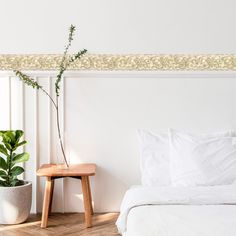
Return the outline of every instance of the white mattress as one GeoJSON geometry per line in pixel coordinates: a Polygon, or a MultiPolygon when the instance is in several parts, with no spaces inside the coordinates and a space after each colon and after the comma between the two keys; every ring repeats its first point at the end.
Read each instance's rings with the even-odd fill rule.
{"type": "Polygon", "coordinates": [[[231,236],[236,235],[236,204],[236,185],[228,185],[226,186],[200,187],[185,188],[187,187],[138,187],[129,189],[125,195],[121,207],[120,215],[116,223],[120,233],[125,236],[137,236],[141,235],[150,236],[220,236],[231,236]]]}
{"type": "Polygon", "coordinates": [[[236,205],[187,205],[155,205],[153,206],[142,206],[134,208],[130,211],[127,220],[127,229],[123,236],[236,236],[236,205]]]}

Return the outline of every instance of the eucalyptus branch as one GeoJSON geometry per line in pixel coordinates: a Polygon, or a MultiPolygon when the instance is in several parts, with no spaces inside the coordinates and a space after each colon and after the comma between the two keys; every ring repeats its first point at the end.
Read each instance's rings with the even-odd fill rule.
{"type": "Polygon", "coordinates": [[[81,50],[74,55],[72,57],[71,55],[65,67],[66,69],[73,63],[77,60],[81,58],[83,55],[87,53],[87,49],[82,49],[84,50],[81,50]]]}
{"type": "Polygon", "coordinates": [[[76,29],[75,26],[71,25],[69,30],[68,43],[65,47],[61,61],[59,67],[59,71],[56,77],[55,88],[56,97],[56,101],[52,98],[48,92],[36,81],[20,71],[16,70],[14,71],[15,73],[20,79],[22,81],[29,86],[36,89],[41,90],[47,95],[53,104],[55,109],[56,109],[56,116],[57,128],[60,144],[60,145],[64,160],[68,168],[68,164],[63,145],[61,134],[60,124],[59,109],[58,99],[60,94],[60,83],[63,78],[63,75],[69,66],[77,60],[81,58],[87,51],[86,49],[81,50],[72,56],[67,57],[67,54],[73,40],[74,33],[76,29]]]}
{"type": "Polygon", "coordinates": [[[19,79],[29,86],[30,86],[37,89],[42,89],[42,86],[38,84],[38,82],[31,78],[27,75],[21,72],[22,71],[15,70],[14,71],[17,77],[18,75],[19,79]]]}
{"type": "Polygon", "coordinates": [[[47,91],[42,88],[41,90],[47,95],[53,104],[56,110],[57,108],[58,110],[58,107],[54,100],[53,99],[49,94],[47,91]]]}
{"type": "Polygon", "coordinates": [[[22,71],[14,70],[15,73],[17,77],[27,85],[42,91],[47,95],[53,104],[56,109],[57,109],[57,106],[55,102],[48,92],[40,85],[39,86],[38,82],[31,78],[27,75],[21,72],[22,71]]]}
{"type": "Polygon", "coordinates": [[[59,72],[57,76],[57,79],[55,83],[55,91],[57,96],[59,96],[60,87],[60,83],[62,79],[62,76],[64,72],[66,69],[65,64],[66,56],[73,40],[74,33],[76,29],[74,25],[71,25],[69,31],[68,43],[65,47],[65,51],[64,49],[63,55],[59,68],[59,72]]]}

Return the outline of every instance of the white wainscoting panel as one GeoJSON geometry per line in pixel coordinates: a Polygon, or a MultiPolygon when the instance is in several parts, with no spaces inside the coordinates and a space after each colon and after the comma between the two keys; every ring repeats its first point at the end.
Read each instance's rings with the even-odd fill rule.
{"type": "MultiPolygon", "coordinates": [[[[95,212],[118,211],[121,200],[125,191],[130,185],[139,184],[140,180],[138,143],[136,133],[136,128],[146,128],[155,130],[159,132],[165,132],[170,127],[192,132],[208,132],[232,129],[236,131],[236,74],[228,72],[221,73],[213,72],[209,73],[185,72],[172,73],[147,72],[67,72],[61,86],[60,108],[61,124],[65,146],[65,150],[70,163],[91,162],[98,163],[97,176],[91,178],[92,192],[94,199],[95,212]]],[[[0,105],[1,109],[0,122],[0,129],[23,129],[28,143],[25,147],[26,151],[30,153],[30,159],[25,165],[26,171],[24,175],[25,179],[32,181],[33,185],[33,193],[32,212],[41,212],[42,206],[45,179],[36,177],[36,170],[43,163],[54,163],[62,161],[62,157],[58,141],[54,108],[46,96],[42,93],[24,85],[16,78],[12,72],[0,72],[0,105]]],[[[83,211],[83,201],[80,183],[75,179],[56,180],[53,208],[55,212],[72,212],[83,211]]],[[[38,82],[54,97],[54,85],[56,76],[55,72],[28,72],[38,82]]]]}

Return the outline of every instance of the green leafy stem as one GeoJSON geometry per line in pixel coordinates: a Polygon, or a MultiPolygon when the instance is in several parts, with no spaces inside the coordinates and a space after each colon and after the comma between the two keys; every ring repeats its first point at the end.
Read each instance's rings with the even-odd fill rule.
{"type": "Polygon", "coordinates": [[[61,149],[65,163],[68,168],[68,162],[65,153],[61,135],[60,121],[59,110],[59,99],[58,99],[60,95],[60,84],[63,78],[64,73],[68,68],[71,64],[80,59],[83,55],[87,53],[87,50],[85,49],[79,51],[75,54],[73,55],[67,56],[68,52],[74,38],[74,33],[76,29],[74,25],[71,25],[69,29],[69,33],[68,42],[65,48],[59,67],[59,71],[56,77],[55,85],[55,89],[56,99],[55,101],[46,90],[35,80],[34,79],[18,70],[14,71],[17,77],[23,82],[27,85],[32,87],[32,88],[40,90],[46,94],[52,103],[54,107],[56,110],[56,118],[57,128],[59,139],[61,149]]]}

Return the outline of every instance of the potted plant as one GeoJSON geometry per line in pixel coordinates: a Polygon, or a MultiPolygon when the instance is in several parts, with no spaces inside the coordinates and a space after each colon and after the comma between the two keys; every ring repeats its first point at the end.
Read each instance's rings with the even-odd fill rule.
{"type": "Polygon", "coordinates": [[[28,181],[22,180],[18,178],[24,171],[23,167],[18,164],[23,163],[29,160],[29,154],[25,152],[18,151],[21,147],[27,143],[24,139],[22,141],[24,132],[21,130],[7,130],[5,131],[0,131],[0,224],[16,224],[24,222],[28,218],[30,211],[31,207],[32,193],[32,183],[28,181]]]}
{"type": "Polygon", "coordinates": [[[66,156],[62,139],[60,124],[59,107],[60,85],[62,79],[65,72],[74,62],[78,60],[84,55],[87,53],[87,49],[83,49],[77,52],[76,54],[72,55],[67,55],[73,40],[74,33],[76,29],[74,25],[70,25],[69,32],[68,43],[65,47],[65,49],[63,53],[59,67],[59,71],[56,77],[57,77],[56,81],[55,82],[55,91],[56,99],[52,99],[54,98],[35,80],[29,76],[25,74],[19,70],[14,70],[15,73],[18,78],[27,85],[30,86],[35,89],[41,90],[50,100],[56,112],[56,122],[58,134],[59,141],[61,149],[63,155],[63,159],[64,163],[59,163],[57,164],[62,164],[57,166],[61,166],[67,168],[69,167],[68,160],[66,156]]]}

